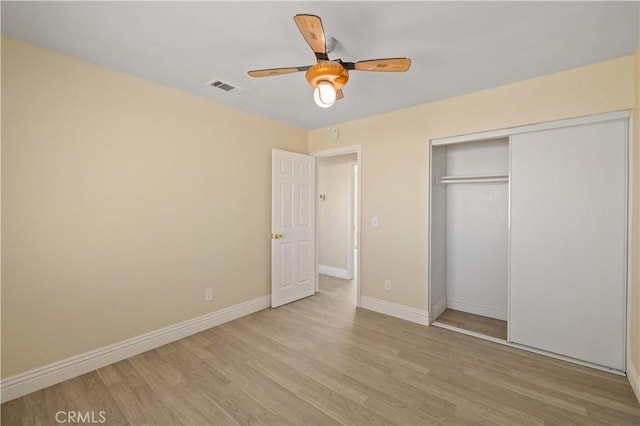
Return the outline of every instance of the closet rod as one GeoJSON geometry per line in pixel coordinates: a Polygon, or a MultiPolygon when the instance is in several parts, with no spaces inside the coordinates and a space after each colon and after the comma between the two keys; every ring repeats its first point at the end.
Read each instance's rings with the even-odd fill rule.
{"type": "Polygon", "coordinates": [[[464,176],[443,176],[439,178],[439,184],[462,183],[481,183],[504,182],[508,182],[510,177],[506,174],[502,174],[498,175],[486,175],[464,176]]]}

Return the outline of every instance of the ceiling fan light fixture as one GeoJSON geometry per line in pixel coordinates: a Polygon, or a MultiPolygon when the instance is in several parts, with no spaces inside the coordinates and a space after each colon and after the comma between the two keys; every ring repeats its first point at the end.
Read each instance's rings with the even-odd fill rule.
{"type": "Polygon", "coordinates": [[[332,51],[336,44],[336,40],[325,35],[321,19],[317,15],[303,14],[294,15],[294,20],[301,34],[315,55],[317,63],[313,65],[292,67],[252,70],[247,73],[252,77],[265,77],[306,71],[305,78],[314,89],[314,101],[321,108],[331,107],[336,101],[344,98],[344,93],[342,89],[349,79],[349,70],[388,72],[403,72],[409,69],[411,62],[409,58],[386,58],[352,62],[344,62],[340,59],[334,60],[329,59],[328,53],[332,51]]]}
{"type": "Polygon", "coordinates": [[[315,102],[318,106],[322,108],[326,108],[330,107],[335,103],[337,96],[336,90],[331,82],[327,81],[319,81],[314,90],[313,97],[315,102]]]}

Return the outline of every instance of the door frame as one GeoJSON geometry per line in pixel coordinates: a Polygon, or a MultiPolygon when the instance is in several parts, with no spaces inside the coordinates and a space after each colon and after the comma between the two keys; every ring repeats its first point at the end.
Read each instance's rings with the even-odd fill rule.
{"type": "MultiPolygon", "coordinates": [[[[362,175],[361,152],[361,144],[311,152],[309,155],[316,157],[316,159],[330,157],[339,156],[347,154],[356,154],[356,164],[358,168],[357,191],[357,203],[358,209],[355,223],[357,235],[357,254],[354,260],[353,265],[356,271],[355,275],[356,285],[356,306],[359,307],[361,306],[361,257],[362,245],[361,241],[362,235],[361,229],[362,203],[362,175]]],[[[319,262],[318,255],[319,251],[317,234],[318,220],[315,225],[316,228],[316,263],[315,280],[316,292],[319,291],[319,273],[318,268],[319,262]]],[[[318,163],[316,160],[316,186],[318,181],[317,177],[318,173],[318,163]]],[[[316,218],[318,215],[318,203],[316,203],[316,218]]],[[[318,193],[316,187],[316,194],[318,193]]]]}

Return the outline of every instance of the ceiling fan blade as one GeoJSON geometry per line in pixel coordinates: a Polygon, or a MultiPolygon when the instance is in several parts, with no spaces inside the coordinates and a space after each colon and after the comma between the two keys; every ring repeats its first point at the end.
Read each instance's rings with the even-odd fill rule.
{"type": "Polygon", "coordinates": [[[406,72],[410,67],[412,61],[408,58],[387,58],[381,59],[360,61],[353,63],[353,68],[347,67],[347,69],[353,69],[361,71],[393,72],[406,72]]]}
{"type": "Polygon", "coordinates": [[[303,66],[301,67],[295,67],[279,68],[256,70],[248,71],[248,75],[254,77],[264,77],[271,76],[280,75],[298,72],[300,71],[304,71],[308,70],[311,66],[303,66]]]}
{"type": "Polygon", "coordinates": [[[326,41],[321,19],[317,15],[302,14],[294,15],[294,20],[304,38],[315,54],[318,60],[328,60],[328,56],[326,50],[326,41]]]}
{"type": "Polygon", "coordinates": [[[344,98],[344,94],[341,88],[336,91],[336,100],[340,100],[344,98]]]}

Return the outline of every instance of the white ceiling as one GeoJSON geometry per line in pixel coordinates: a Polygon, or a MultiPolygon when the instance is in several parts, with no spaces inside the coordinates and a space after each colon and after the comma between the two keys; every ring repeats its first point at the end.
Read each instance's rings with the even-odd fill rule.
{"type": "Polygon", "coordinates": [[[314,2],[1,2],[2,34],[38,45],[300,127],[312,129],[502,85],[633,53],[639,45],[640,2],[400,2],[396,1],[314,2]],[[301,73],[255,79],[245,73],[251,69],[311,65],[316,59],[291,19],[298,13],[317,14],[322,18],[326,34],[339,41],[330,58],[348,61],[404,56],[412,58],[412,68],[406,73],[351,72],[349,83],[344,87],[345,98],[328,109],[319,109],[312,101],[312,90],[301,73]],[[214,77],[246,89],[242,94],[229,94],[204,85],[214,77]]]}

